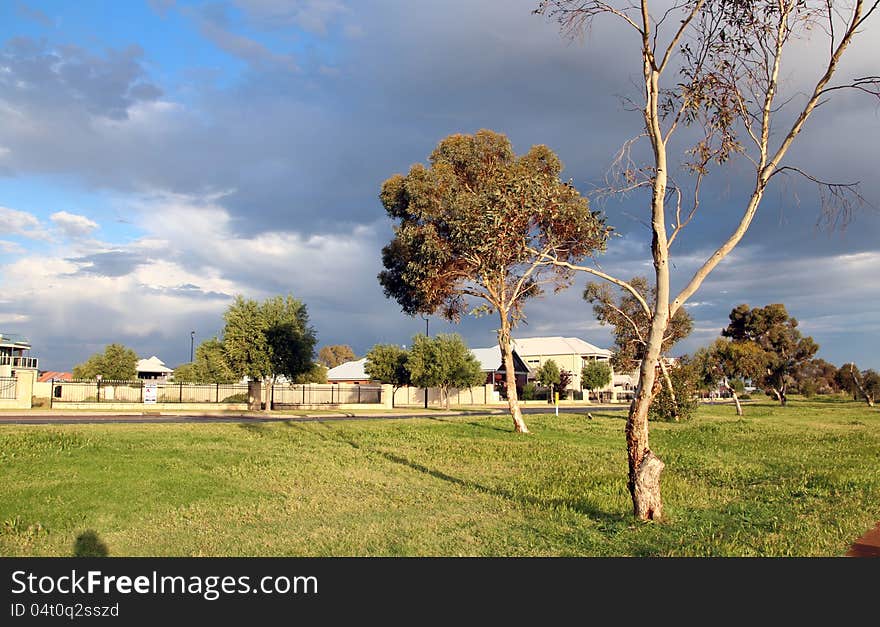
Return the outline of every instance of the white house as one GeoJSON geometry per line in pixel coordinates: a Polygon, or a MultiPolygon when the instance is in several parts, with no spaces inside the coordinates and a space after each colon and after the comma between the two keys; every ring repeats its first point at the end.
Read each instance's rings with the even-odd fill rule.
{"type": "Polygon", "coordinates": [[[173,369],[167,367],[164,362],[154,355],[147,359],[141,359],[137,362],[136,367],[137,376],[139,379],[156,380],[165,380],[173,373],[173,369]]]}
{"type": "MultiPolygon", "coordinates": [[[[566,370],[572,373],[572,379],[571,388],[577,390],[581,389],[581,371],[584,366],[591,361],[602,361],[610,364],[612,352],[575,337],[550,336],[546,337],[517,338],[513,340],[515,350],[532,372],[536,372],[543,364],[552,359],[561,370],[566,370]]],[[[609,384],[605,391],[610,391],[613,387],[609,384]]]]}

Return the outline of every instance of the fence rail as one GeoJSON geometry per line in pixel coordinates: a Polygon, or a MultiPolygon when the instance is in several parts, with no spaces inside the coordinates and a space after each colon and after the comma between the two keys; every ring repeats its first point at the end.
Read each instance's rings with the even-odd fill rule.
{"type": "Polygon", "coordinates": [[[16,399],[16,387],[17,381],[15,377],[0,377],[0,399],[7,400],[12,400],[16,399]]]}
{"type": "MultiPolygon", "coordinates": [[[[134,403],[144,403],[144,385],[156,383],[156,403],[244,403],[248,401],[248,384],[157,383],[149,380],[129,381],[81,380],[77,381],[52,381],[52,404],[93,402],[134,403]]],[[[269,394],[274,406],[286,406],[328,404],[369,404],[381,402],[381,386],[353,385],[307,384],[301,385],[275,384],[269,394]]]]}

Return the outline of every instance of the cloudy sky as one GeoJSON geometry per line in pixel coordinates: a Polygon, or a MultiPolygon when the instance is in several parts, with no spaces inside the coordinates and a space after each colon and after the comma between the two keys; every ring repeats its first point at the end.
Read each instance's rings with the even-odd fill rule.
{"type": "MultiPolygon", "coordinates": [[[[637,96],[638,57],[632,36],[609,22],[599,22],[581,42],[562,39],[555,25],[530,13],[535,2],[515,0],[150,0],[126,2],[11,0],[0,4],[0,331],[28,336],[42,369],[67,370],[111,342],[123,342],[145,357],[155,354],[172,367],[189,360],[191,330],[199,342],[221,332],[223,312],[237,293],[257,299],[289,292],[306,302],[321,345],[347,343],[361,355],[377,341],[409,344],[412,334],[425,332],[425,321],[404,316],[379,288],[380,252],[392,229],[377,198],[382,180],[425,158],[444,135],[487,128],[508,134],[519,153],[540,142],[557,151],[566,166],[565,174],[585,194],[599,185],[619,145],[639,132],[639,117],[623,107],[621,97],[637,96]]],[[[775,183],[746,238],[688,305],[697,329],[675,352],[688,352],[716,338],[734,305],[782,302],[821,346],[819,356],[839,364],[853,359],[863,367],[880,368],[880,213],[869,206],[857,212],[847,230],[818,229],[819,205],[815,188],[793,178],[775,183]]],[[[826,179],[862,182],[863,195],[880,207],[880,107],[868,95],[840,92],[818,111],[786,161],[826,179]]],[[[707,186],[700,213],[673,249],[674,283],[679,287],[731,229],[749,178],[745,163],[734,163],[707,186]]],[[[584,276],[569,291],[531,303],[518,336],[572,335],[606,347],[611,339],[582,298],[584,276]]],[[[628,277],[649,271],[644,195],[602,204],[618,234],[600,262],[604,269],[628,277]]],[[[842,78],[879,73],[880,17],[869,25],[840,72],[842,78]]],[[[496,320],[467,318],[455,327],[431,317],[429,332],[456,330],[474,347],[492,345],[496,320]]],[[[805,47],[783,73],[795,103],[824,49],[805,47]]]]}

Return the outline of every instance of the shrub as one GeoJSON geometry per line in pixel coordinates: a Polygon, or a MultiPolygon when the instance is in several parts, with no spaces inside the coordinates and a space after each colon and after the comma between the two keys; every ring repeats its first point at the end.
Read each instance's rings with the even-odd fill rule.
{"type": "Polygon", "coordinates": [[[697,379],[695,370],[691,365],[684,364],[670,370],[670,376],[677,403],[673,403],[666,382],[661,378],[661,389],[655,396],[650,406],[649,413],[649,420],[660,421],[674,421],[677,416],[680,421],[686,421],[692,418],[698,405],[696,397],[697,379]]]}
{"type": "Polygon", "coordinates": [[[43,397],[37,397],[33,396],[32,399],[32,407],[35,408],[50,407],[50,399],[43,397]]]}
{"type": "Polygon", "coordinates": [[[238,393],[224,398],[221,402],[226,403],[244,403],[248,402],[248,393],[238,393]]]}
{"type": "Polygon", "coordinates": [[[535,400],[537,397],[537,386],[533,382],[529,382],[524,385],[522,392],[522,400],[535,400]]]}

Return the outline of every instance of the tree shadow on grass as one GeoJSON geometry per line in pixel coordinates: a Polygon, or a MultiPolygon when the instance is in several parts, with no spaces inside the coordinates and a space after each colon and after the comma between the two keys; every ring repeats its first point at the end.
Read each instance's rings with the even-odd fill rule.
{"type": "Polygon", "coordinates": [[[105,542],[103,542],[94,530],[87,530],[82,533],[76,538],[73,548],[73,557],[107,557],[109,554],[109,550],[105,542]]]}
{"type": "MultiPolygon", "coordinates": [[[[566,508],[580,514],[606,524],[625,523],[630,521],[629,515],[622,513],[616,513],[603,510],[582,499],[565,499],[541,498],[526,494],[518,494],[503,488],[486,486],[472,480],[456,477],[439,470],[430,468],[407,458],[378,449],[366,447],[325,423],[318,423],[333,435],[309,429],[305,431],[326,441],[334,441],[347,444],[356,450],[370,453],[380,456],[389,461],[463,488],[503,498],[519,505],[537,507],[547,510],[566,508]]],[[[292,423],[289,425],[302,428],[302,424],[292,423]]]]}

